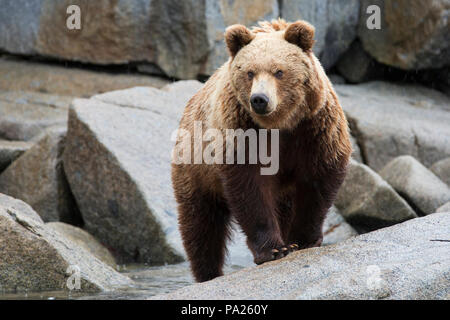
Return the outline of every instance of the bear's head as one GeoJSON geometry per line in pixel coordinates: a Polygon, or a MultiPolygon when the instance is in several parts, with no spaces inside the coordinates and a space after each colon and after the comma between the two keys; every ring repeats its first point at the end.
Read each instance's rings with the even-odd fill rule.
{"type": "Polygon", "coordinates": [[[254,27],[251,31],[242,25],[234,25],[227,28],[225,34],[225,39],[231,59],[229,64],[232,87],[239,102],[249,113],[254,121],[263,128],[293,129],[303,119],[313,116],[322,106],[325,100],[326,85],[323,81],[326,77],[322,68],[312,51],[314,43],[314,27],[305,21],[299,21],[292,23],[287,23],[282,19],[270,22],[262,22],[259,27],[254,27]]]}

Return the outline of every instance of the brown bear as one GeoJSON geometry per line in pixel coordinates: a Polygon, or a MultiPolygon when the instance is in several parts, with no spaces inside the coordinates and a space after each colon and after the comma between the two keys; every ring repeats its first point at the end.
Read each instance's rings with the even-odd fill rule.
{"type": "MultiPolygon", "coordinates": [[[[232,219],[238,223],[247,237],[247,243],[257,264],[283,257],[292,250],[320,246],[322,241],[322,225],[327,212],[334,200],[338,189],[343,181],[352,150],[349,138],[348,124],[335,92],[320,63],[312,52],[314,33],[314,27],[304,21],[289,23],[280,19],[270,22],[261,22],[250,30],[242,25],[234,25],[227,28],[224,38],[231,58],[212,75],[201,90],[187,103],[179,128],[192,135],[185,140],[179,132],[175,148],[182,146],[188,150],[198,149],[199,145],[195,140],[195,124],[201,123],[201,129],[214,128],[224,132],[228,129],[278,129],[279,170],[274,174],[268,175],[261,174],[262,162],[230,164],[223,162],[209,164],[197,162],[191,154],[186,157],[192,162],[172,163],[172,181],[179,212],[179,225],[183,242],[195,279],[200,282],[209,280],[221,275],[226,252],[226,242],[230,233],[230,223],[232,219]]],[[[215,144],[226,144],[222,139],[216,139],[215,144]]],[[[247,146],[245,159],[250,158],[247,146]]],[[[201,141],[200,146],[205,146],[205,141],[201,141]]]]}

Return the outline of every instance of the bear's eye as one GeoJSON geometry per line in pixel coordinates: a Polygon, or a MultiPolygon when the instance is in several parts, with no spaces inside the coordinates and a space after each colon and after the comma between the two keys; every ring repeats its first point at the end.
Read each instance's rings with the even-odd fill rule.
{"type": "Polygon", "coordinates": [[[254,73],[251,71],[250,70],[247,74],[250,81],[251,80],[254,78],[254,73]]]}
{"type": "Polygon", "coordinates": [[[279,70],[275,73],[275,77],[278,79],[281,79],[283,76],[283,71],[279,70]]]}

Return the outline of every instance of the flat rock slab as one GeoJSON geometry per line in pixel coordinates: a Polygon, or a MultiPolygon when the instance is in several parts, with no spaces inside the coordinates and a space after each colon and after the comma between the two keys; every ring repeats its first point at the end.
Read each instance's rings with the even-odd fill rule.
{"type": "Polygon", "coordinates": [[[57,108],[47,105],[29,103],[25,100],[19,100],[16,102],[11,102],[7,100],[3,100],[0,95],[0,138],[11,140],[19,140],[26,141],[31,140],[43,132],[46,128],[59,125],[64,126],[67,121],[67,112],[69,104],[67,104],[65,108],[57,108]]]}
{"type": "Polygon", "coordinates": [[[89,97],[93,95],[110,91],[129,88],[137,86],[148,86],[160,88],[166,85],[168,81],[162,78],[139,75],[116,74],[72,68],[62,66],[45,64],[41,63],[0,59],[0,91],[23,91],[43,93],[60,96],[83,97],[89,97]]]}
{"type": "Polygon", "coordinates": [[[102,262],[86,250],[50,228],[47,228],[39,217],[29,206],[22,202],[9,197],[1,196],[0,201],[0,264],[0,291],[8,292],[66,290],[75,289],[88,292],[95,291],[105,291],[132,286],[133,282],[102,262]]]}
{"type": "MultiPolygon", "coordinates": [[[[74,97],[70,96],[29,91],[3,91],[0,85],[0,137],[10,140],[34,140],[38,138],[40,134],[50,127],[57,126],[66,126],[69,106],[74,97]]],[[[0,61],[0,70],[1,68],[1,59],[0,61]]]]}
{"type": "Polygon", "coordinates": [[[14,141],[0,140],[0,173],[5,169],[15,160],[32,146],[33,144],[29,142],[18,141],[14,141]]]}
{"type": "Polygon", "coordinates": [[[418,86],[402,85],[403,86],[381,82],[371,82],[366,84],[356,85],[339,85],[335,86],[344,110],[351,126],[352,132],[356,137],[367,164],[372,168],[377,171],[397,156],[410,155],[414,157],[427,167],[438,161],[450,156],[450,98],[437,91],[418,86]]]}
{"type": "Polygon", "coordinates": [[[387,228],[356,237],[336,245],[299,251],[291,254],[280,260],[249,268],[200,284],[189,286],[168,294],[151,298],[164,300],[175,299],[252,299],[256,300],[267,299],[450,299],[450,243],[441,240],[449,240],[450,213],[437,213],[421,218],[415,219],[387,228]]]}
{"type": "Polygon", "coordinates": [[[435,175],[414,158],[410,156],[401,156],[391,161],[380,171],[380,175],[422,215],[433,213],[441,206],[450,200],[450,188],[435,175]]]}
{"type": "Polygon", "coordinates": [[[416,218],[417,215],[405,200],[399,196],[395,190],[375,172],[367,166],[351,159],[346,177],[338,193],[335,204],[345,219],[354,226],[361,232],[371,231],[379,228],[392,225],[409,219],[416,218]]]}
{"type": "MultiPolygon", "coordinates": [[[[0,100],[6,102],[17,104],[28,105],[32,105],[51,108],[56,109],[64,109],[68,110],[70,104],[74,97],[65,95],[53,94],[48,93],[19,90],[20,91],[0,91],[0,100]]],[[[0,64],[1,66],[1,59],[0,64]]]]}
{"type": "Polygon", "coordinates": [[[184,80],[175,82],[167,85],[160,90],[156,88],[146,87],[137,87],[125,90],[119,90],[93,96],[93,99],[103,102],[123,107],[132,108],[150,111],[159,115],[164,115],[178,122],[183,114],[184,109],[189,99],[198,91],[202,88],[203,84],[195,80],[184,80]]]}

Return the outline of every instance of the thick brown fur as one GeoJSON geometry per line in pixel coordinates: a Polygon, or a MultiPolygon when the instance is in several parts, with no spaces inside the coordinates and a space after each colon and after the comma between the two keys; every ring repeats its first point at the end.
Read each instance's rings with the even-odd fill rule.
{"type": "MultiPolygon", "coordinates": [[[[323,220],[334,200],[338,189],[343,181],[351,152],[347,121],[331,84],[317,59],[312,52],[314,28],[303,20],[291,24],[279,20],[261,23],[251,31],[240,25],[228,27],[225,36],[231,59],[221,67],[189,102],[179,126],[193,134],[194,121],[202,121],[203,133],[207,128],[226,129],[280,129],[279,170],[275,175],[260,175],[260,164],[172,164],[172,180],[179,211],[179,225],[184,244],[196,281],[207,281],[222,274],[230,221],[234,219],[239,224],[246,235],[248,245],[257,264],[283,256],[272,253],[274,248],[279,250],[293,243],[305,248],[321,245],[323,220]],[[271,101],[269,114],[264,116],[254,113],[249,101],[251,93],[261,87],[268,91],[271,101]]],[[[193,139],[176,143],[190,143],[193,151],[193,139]]]]}

